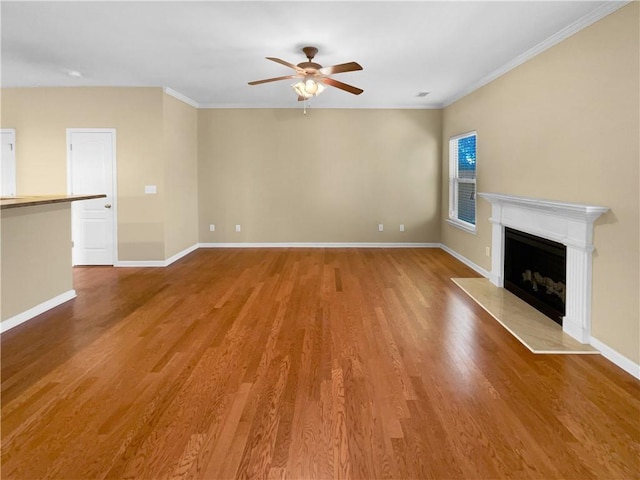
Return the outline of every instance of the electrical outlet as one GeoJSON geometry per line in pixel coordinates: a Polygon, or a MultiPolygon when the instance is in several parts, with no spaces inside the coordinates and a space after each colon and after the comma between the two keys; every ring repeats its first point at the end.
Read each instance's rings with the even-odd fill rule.
{"type": "Polygon", "coordinates": [[[383,224],[378,224],[378,231],[381,232],[385,229],[384,228],[383,224]]]}
{"type": "Polygon", "coordinates": [[[238,224],[236,225],[235,226],[235,231],[237,232],[241,232],[241,226],[242,225],[238,224]]]}
{"type": "Polygon", "coordinates": [[[487,246],[485,248],[485,253],[486,257],[489,257],[490,255],[490,248],[491,247],[487,246]]]}
{"type": "Polygon", "coordinates": [[[400,224],[399,228],[400,232],[404,232],[405,231],[405,227],[404,224],[400,224]]]}
{"type": "Polygon", "coordinates": [[[210,224],[209,226],[209,230],[210,232],[214,232],[215,230],[215,226],[214,224],[210,224]]]}

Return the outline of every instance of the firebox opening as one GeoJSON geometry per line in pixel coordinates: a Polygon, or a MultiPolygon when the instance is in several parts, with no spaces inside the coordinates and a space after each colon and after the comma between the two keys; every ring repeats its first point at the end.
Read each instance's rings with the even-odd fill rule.
{"type": "Polygon", "coordinates": [[[565,315],[566,285],[566,246],[556,242],[505,227],[504,287],[510,291],[562,326],[562,320],[565,315]]]}

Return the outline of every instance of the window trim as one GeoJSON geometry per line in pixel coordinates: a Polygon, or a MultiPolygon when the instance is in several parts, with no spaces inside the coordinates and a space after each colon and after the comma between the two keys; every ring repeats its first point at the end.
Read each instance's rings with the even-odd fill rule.
{"type": "Polygon", "coordinates": [[[446,222],[453,226],[469,233],[476,234],[477,224],[477,131],[473,130],[464,133],[452,136],[449,139],[449,206],[449,214],[446,222]],[[475,135],[476,139],[476,178],[471,179],[465,178],[458,177],[458,170],[457,159],[452,159],[452,142],[475,135]],[[470,183],[476,185],[476,194],[474,200],[476,208],[476,224],[472,224],[458,218],[457,204],[456,199],[457,187],[459,183],[470,183]]]}

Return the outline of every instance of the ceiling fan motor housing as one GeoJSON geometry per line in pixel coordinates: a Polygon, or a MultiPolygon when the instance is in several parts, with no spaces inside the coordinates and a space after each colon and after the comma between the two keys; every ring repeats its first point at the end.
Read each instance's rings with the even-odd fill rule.
{"type": "Polygon", "coordinates": [[[305,46],[302,50],[308,60],[307,62],[302,62],[296,65],[299,67],[307,71],[307,73],[315,73],[323,67],[319,64],[312,61],[315,56],[318,52],[318,48],[310,46],[305,46]]]}
{"type": "Polygon", "coordinates": [[[308,71],[309,70],[320,70],[323,66],[319,64],[314,62],[302,62],[296,65],[298,66],[298,67],[308,71]]]}
{"type": "Polygon", "coordinates": [[[313,59],[318,52],[318,48],[310,46],[305,46],[302,50],[306,57],[307,57],[310,63],[312,59],[313,59]]]}

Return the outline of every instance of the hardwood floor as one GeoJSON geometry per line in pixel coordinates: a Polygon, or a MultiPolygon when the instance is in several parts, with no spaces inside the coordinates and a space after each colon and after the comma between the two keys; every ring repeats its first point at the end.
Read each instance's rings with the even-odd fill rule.
{"type": "Polygon", "coordinates": [[[2,335],[2,442],[1,475],[3,479],[180,478],[354,478],[487,479],[491,478],[636,479],[640,477],[640,382],[598,355],[533,355],[449,279],[477,275],[439,249],[201,249],[165,269],[75,268],[76,299],[2,335]]]}

